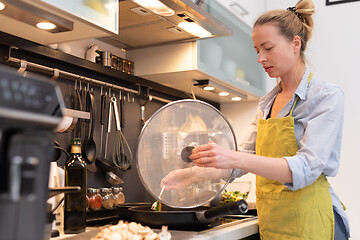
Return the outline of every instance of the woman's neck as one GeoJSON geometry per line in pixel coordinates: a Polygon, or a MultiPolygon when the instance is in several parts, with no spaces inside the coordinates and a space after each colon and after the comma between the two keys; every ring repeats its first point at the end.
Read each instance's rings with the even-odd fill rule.
{"type": "Polygon", "coordinates": [[[283,76],[281,78],[281,82],[282,92],[284,93],[288,93],[295,92],[295,91],[300,83],[303,76],[305,72],[305,64],[302,60],[301,63],[299,60],[299,63],[287,73],[283,76]]]}

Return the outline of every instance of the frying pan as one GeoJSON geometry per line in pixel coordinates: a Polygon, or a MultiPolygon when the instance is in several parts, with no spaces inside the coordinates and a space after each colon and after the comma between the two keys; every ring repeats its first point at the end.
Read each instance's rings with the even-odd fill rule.
{"type": "Polygon", "coordinates": [[[143,203],[124,203],[117,206],[117,208],[119,216],[120,219],[126,221],[133,221],[132,217],[133,215],[134,214],[130,214],[129,208],[139,207],[143,207],[146,209],[150,209],[153,203],[147,203],[141,202],[143,203]]]}
{"type": "Polygon", "coordinates": [[[194,229],[204,227],[215,221],[216,218],[221,217],[228,215],[241,214],[245,214],[248,209],[247,203],[243,200],[239,200],[239,201],[226,204],[219,207],[214,207],[202,206],[191,209],[187,209],[173,208],[167,206],[163,206],[161,211],[157,211],[151,210],[150,206],[144,206],[132,207],[128,210],[131,216],[131,220],[142,223],[144,225],[149,226],[155,228],[159,228],[163,225],[167,225],[171,229],[194,229]]]}

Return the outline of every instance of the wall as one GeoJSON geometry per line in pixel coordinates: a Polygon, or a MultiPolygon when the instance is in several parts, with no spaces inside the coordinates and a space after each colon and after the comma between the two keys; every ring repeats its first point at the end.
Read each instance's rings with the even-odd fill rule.
{"type": "MultiPolygon", "coordinates": [[[[345,112],[343,132],[343,142],[341,160],[341,165],[338,174],[335,178],[329,178],[330,183],[347,208],[347,213],[350,223],[352,239],[360,239],[360,230],[358,227],[360,219],[360,206],[357,201],[360,197],[360,184],[356,177],[360,168],[360,163],[357,158],[356,150],[360,142],[360,130],[358,122],[360,115],[360,108],[356,97],[360,88],[360,69],[359,71],[360,60],[358,57],[360,53],[360,34],[356,27],[349,27],[360,21],[360,2],[355,2],[330,6],[325,6],[325,0],[321,1],[314,1],[316,9],[316,13],[314,16],[315,26],[312,39],[308,47],[307,56],[313,71],[319,78],[338,84],[343,90],[345,94],[345,112]]],[[[249,124],[254,112],[256,108],[255,104],[248,103],[240,104],[225,104],[221,106],[221,110],[234,122],[234,128],[239,134],[238,138],[241,138],[247,127],[242,124],[249,124]],[[240,114],[233,114],[235,107],[240,114]]],[[[295,5],[296,1],[280,0],[270,0],[265,2],[267,9],[285,8],[295,5]]]]}

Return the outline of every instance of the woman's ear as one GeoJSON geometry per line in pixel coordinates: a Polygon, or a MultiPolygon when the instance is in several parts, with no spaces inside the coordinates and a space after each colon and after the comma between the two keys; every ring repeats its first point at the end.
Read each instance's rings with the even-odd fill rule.
{"type": "Polygon", "coordinates": [[[295,36],[293,39],[293,45],[294,53],[296,53],[300,51],[301,47],[301,38],[299,36],[295,36]]]}

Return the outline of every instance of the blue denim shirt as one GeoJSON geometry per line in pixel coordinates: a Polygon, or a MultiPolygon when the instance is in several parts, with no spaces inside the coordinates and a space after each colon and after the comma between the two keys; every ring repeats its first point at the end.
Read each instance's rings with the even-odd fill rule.
{"type": "MultiPolygon", "coordinates": [[[[288,116],[295,100],[296,96],[300,98],[293,111],[293,115],[295,124],[295,135],[299,149],[295,156],[285,156],[292,173],[293,183],[283,183],[288,188],[295,191],[313,183],[322,174],[326,177],[334,177],[339,170],[344,106],[344,93],[339,87],[331,83],[319,80],[314,75],[308,86],[307,81],[310,71],[311,70],[307,67],[304,75],[291,101],[279,112],[278,117],[283,117],[288,116]]],[[[279,92],[279,87],[275,87],[273,90],[260,99],[255,120],[252,124],[249,134],[245,141],[240,146],[240,151],[251,153],[255,154],[255,150],[257,131],[257,125],[258,119],[266,119],[276,97],[279,92]]],[[[339,199],[331,187],[329,188],[332,198],[334,209],[342,218],[349,234],[349,226],[347,218],[339,199]]],[[[238,177],[245,174],[238,170],[238,177]]]]}

